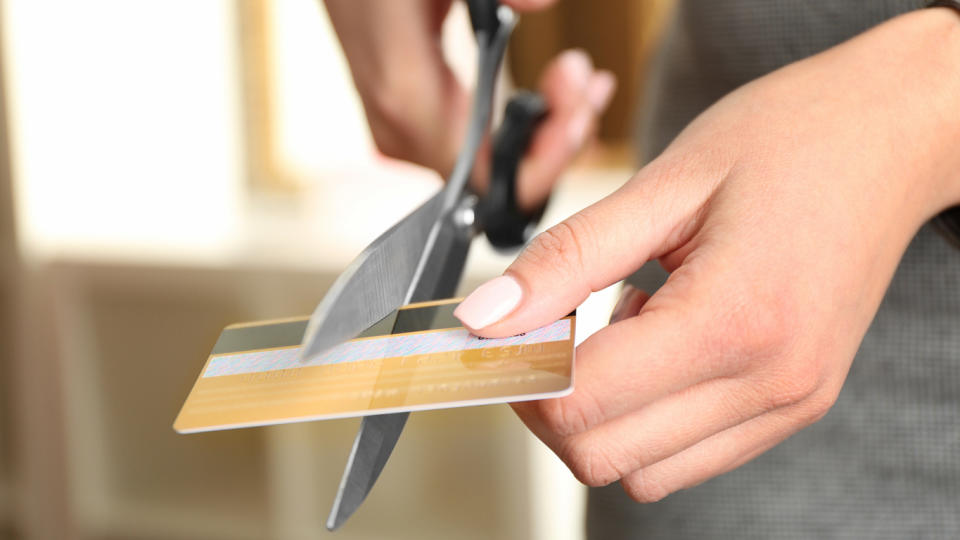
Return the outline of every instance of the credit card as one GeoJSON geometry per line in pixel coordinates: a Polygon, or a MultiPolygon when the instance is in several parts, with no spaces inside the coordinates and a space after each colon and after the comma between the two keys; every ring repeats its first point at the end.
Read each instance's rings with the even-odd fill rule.
{"type": "Polygon", "coordinates": [[[452,314],[460,299],[449,299],[404,306],[350,341],[344,343],[305,363],[298,357],[309,316],[231,325],[223,330],[173,425],[176,432],[185,433],[388,413],[509,402],[558,397],[571,393],[573,385],[575,314],[525,334],[501,339],[488,339],[471,335],[452,314]]]}

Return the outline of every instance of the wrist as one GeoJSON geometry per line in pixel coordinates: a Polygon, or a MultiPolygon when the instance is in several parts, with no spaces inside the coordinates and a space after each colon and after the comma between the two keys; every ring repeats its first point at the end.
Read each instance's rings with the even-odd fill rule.
{"type": "Polygon", "coordinates": [[[948,8],[938,7],[913,12],[895,20],[906,37],[916,37],[911,49],[915,67],[903,75],[907,79],[916,77],[910,92],[904,95],[923,102],[926,108],[921,123],[925,132],[918,134],[919,138],[905,142],[921,147],[916,168],[926,176],[917,180],[926,187],[927,195],[923,218],[930,219],[945,209],[960,205],[960,116],[956,115],[960,108],[960,12],[948,8]]]}
{"type": "Polygon", "coordinates": [[[859,138],[861,150],[878,169],[878,176],[864,179],[858,189],[869,189],[873,196],[873,212],[909,236],[944,209],[960,203],[960,120],[956,113],[960,108],[960,17],[947,8],[917,10],[892,19],[849,41],[812,58],[829,77],[818,82],[828,89],[844,128],[859,138]]]}

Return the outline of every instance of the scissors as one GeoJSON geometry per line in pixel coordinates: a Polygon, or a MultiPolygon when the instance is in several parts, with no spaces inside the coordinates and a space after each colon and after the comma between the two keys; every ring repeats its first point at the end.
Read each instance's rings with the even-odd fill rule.
{"type": "MultiPolygon", "coordinates": [[[[546,115],[546,104],[538,94],[520,91],[506,106],[503,123],[494,137],[489,191],[482,201],[466,188],[478,149],[489,128],[495,82],[516,17],[512,11],[493,0],[467,0],[471,21],[478,45],[478,69],[477,86],[465,140],[447,182],[438,193],[371,243],[342,273],[313,312],[304,335],[302,358],[310,359],[366,330],[405,304],[454,296],[473,237],[482,231],[496,249],[518,248],[527,241],[544,208],[528,214],[519,210],[516,200],[516,172],[538,122],[546,115]]],[[[409,413],[390,413],[364,417],[352,448],[326,527],[332,531],[341,526],[359,507],[375,483],[398,440],[409,413]]]]}

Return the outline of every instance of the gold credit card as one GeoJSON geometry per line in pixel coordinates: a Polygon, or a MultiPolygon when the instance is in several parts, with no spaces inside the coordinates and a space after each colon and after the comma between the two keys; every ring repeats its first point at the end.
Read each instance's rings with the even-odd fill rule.
{"type": "Polygon", "coordinates": [[[452,299],[406,305],[356,337],[307,362],[300,362],[299,353],[308,317],[238,324],[225,327],[175,421],[174,430],[185,433],[365,415],[518,401],[564,396],[572,391],[575,323],[575,314],[525,334],[501,339],[485,339],[470,334],[452,314],[460,300],[452,299]]]}

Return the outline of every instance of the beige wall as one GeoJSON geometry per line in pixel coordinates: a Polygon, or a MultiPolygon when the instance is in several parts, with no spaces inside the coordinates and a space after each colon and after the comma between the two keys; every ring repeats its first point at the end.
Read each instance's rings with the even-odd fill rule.
{"type": "Polygon", "coordinates": [[[3,95],[3,80],[0,72],[0,538],[12,533],[13,525],[13,436],[12,414],[13,406],[12,384],[13,352],[15,311],[16,275],[18,264],[13,209],[13,199],[6,129],[6,118],[3,95]]]}
{"type": "Polygon", "coordinates": [[[613,71],[618,79],[618,90],[602,122],[600,135],[605,142],[622,143],[631,137],[635,108],[641,94],[643,76],[655,47],[667,15],[675,0],[563,0],[544,12],[523,14],[509,49],[512,74],[518,85],[529,88],[535,87],[538,75],[549,60],[562,50],[577,47],[589,52],[597,66],[613,71]]]}

